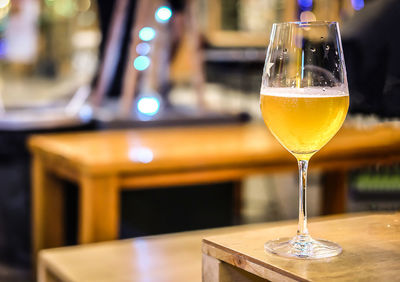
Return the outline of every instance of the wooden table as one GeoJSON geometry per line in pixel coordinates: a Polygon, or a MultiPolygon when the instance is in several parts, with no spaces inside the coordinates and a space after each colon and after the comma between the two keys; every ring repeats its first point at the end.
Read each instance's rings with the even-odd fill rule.
{"type": "MultiPolygon", "coordinates": [[[[220,242],[232,236],[231,244],[238,239],[239,234],[244,234],[236,246],[230,248],[235,251],[249,242],[254,248],[254,252],[263,260],[267,260],[279,266],[285,263],[291,279],[299,275],[306,277],[302,281],[309,279],[321,280],[315,275],[325,275],[329,270],[329,277],[338,281],[395,281],[400,276],[400,237],[398,236],[400,229],[400,214],[391,215],[385,214],[376,215],[355,214],[349,215],[333,216],[311,219],[309,227],[312,234],[337,241],[344,247],[344,252],[339,257],[328,260],[316,261],[287,260],[268,255],[263,252],[263,244],[266,239],[282,234],[287,235],[295,234],[296,226],[294,222],[283,222],[267,223],[180,233],[127,240],[105,242],[44,250],[40,252],[38,268],[38,282],[61,281],[110,281],[138,281],[157,282],[172,281],[176,282],[185,281],[202,281],[201,269],[202,259],[201,246],[203,237],[208,236],[203,246],[203,252],[209,255],[216,253],[217,249],[209,245],[210,240],[220,242]],[[333,267],[337,267],[334,271],[330,272],[333,267]],[[353,241],[358,238],[357,242],[353,241]]],[[[228,269],[229,258],[227,263],[219,263],[220,274],[228,269]]],[[[205,281],[215,281],[210,279],[214,272],[208,272],[203,275],[205,281]]],[[[233,274],[238,271],[231,266],[225,273],[233,274]]],[[[251,265],[243,263],[243,269],[251,265]]],[[[213,265],[208,264],[212,271],[213,265]]],[[[232,276],[225,276],[226,280],[232,276]]],[[[291,281],[283,279],[277,281],[291,281]]]]}
{"type": "MultiPolygon", "coordinates": [[[[84,133],[43,135],[30,138],[29,146],[33,156],[32,206],[33,210],[33,250],[35,255],[40,249],[63,245],[63,211],[62,180],[67,179],[79,184],[78,243],[86,243],[105,240],[117,239],[119,227],[119,194],[122,189],[149,188],[176,185],[194,184],[238,180],[250,174],[271,172],[287,169],[296,170],[296,161],[275,139],[262,124],[184,128],[182,127],[173,128],[141,129],[84,133]]],[[[367,130],[344,127],[332,141],[311,160],[311,169],[317,168],[335,171],[327,185],[343,187],[345,172],[347,168],[371,164],[400,161],[400,130],[390,125],[381,125],[367,130]]],[[[326,206],[332,212],[345,211],[346,189],[326,189],[326,206]]]]}
{"type": "Polygon", "coordinates": [[[296,225],[291,225],[265,228],[256,230],[250,230],[204,238],[202,247],[203,255],[203,282],[234,281],[267,281],[398,281],[400,277],[400,213],[392,215],[374,215],[352,218],[323,221],[310,224],[310,234],[316,238],[323,238],[339,243],[343,249],[343,253],[336,257],[318,260],[308,260],[281,258],[274,254],[266,253],[263,249],[263,245],[266,241],[295,234],[296,225]]]}

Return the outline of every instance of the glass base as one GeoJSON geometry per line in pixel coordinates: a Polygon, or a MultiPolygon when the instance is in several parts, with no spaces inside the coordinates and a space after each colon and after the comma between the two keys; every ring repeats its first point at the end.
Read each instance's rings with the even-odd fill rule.
{"type": "Polygon", "coordinates": [[[270,252],[277,255],[290,258],[311,259],[319,259],[331,257],[339,255],[342,251],[342,248],[338,244],[325,240],[317,239],[313,239],[309,236],[299,235],[292,238],[281,238],[276,240],[272,240],[265,243],[264,247],[266,251],[270,252]]]}

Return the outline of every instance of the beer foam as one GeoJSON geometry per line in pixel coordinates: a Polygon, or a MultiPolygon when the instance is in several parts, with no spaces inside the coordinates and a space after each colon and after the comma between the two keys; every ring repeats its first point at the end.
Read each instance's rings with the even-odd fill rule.
{"type": "Polygon", "coordinates": [[[284,97],[307,98],[318,98],[331,97],[348,96],[348,90],[343,87],[328,87],[324,88],[320,87],[298,88],[292,88],[290,87],[284,88],[262,87],[260,93],[262,95],[284,97]]]}

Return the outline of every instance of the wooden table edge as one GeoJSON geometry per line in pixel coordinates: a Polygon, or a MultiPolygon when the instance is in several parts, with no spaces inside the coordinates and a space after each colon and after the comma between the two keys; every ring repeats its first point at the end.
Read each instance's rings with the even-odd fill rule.
{"type": "MultiPolygon", "coordinates": [[[[202,250],[202,245],[204,241],[211,237],[223,235],[228,233],[232,233],[242,232],[251,229],[255,230],[268,227],[269,226],[274,227],[295,224],[296,220],[285,220],[283,221],[265,222],[242,225],[213,228],[166,234],[155,235],[133,238],[109,241],[92,243],[83,245],[66,246],[41,250],[39,253],[38,260],[39,263],[37,267],[38,273],[49,270],[66,281],[76,281],[72,275],[57,263],[52,262],[51,257],[54,255],[59,255],[61,254],[56,252],[64,250],[69,251],[76,251],[82,248],[88,248],[95,247],[96,245],[121,244],[128,243],[137,240],[146,240],[150,242],[154,240],[158,240],[173,237],[179,237],[198,236],[202,237],[199,242],[202,250]]],[[[367,212],[360,212],[361,213],[331,215],[316,217],[311,219],[311,222],[316,222],[328,220],[338,220],[346,218],[354,218],[366,216],[372,216],[384,214],[392,214],[385,212],[380,213],[374,212],[375,213],[367,212]]],[[[199,257],[201,257],[202,252],[199,252],[199,257]]]]}
{"type": "MultiPolygon", "coordinates": [[[[235,259],[235,255],[238,256],[237,252],[231,249],[224,246],[219,245],[211,241],[212,238],[222,236],[226,236],[228,233],[224,234],[220,234],[206,237],[202,239],[202,254],[210,257],[210,252],[213,252],[213,249],[220,250],[232,256],[233,260],[232,262],[221,256],[211,256],[214,258],[238,268],[251,273],[257,276],[257,273],[248,270],[243,267],[241,263],[241,257],[246,258],[246,260],[258,266],[260,266],[272,271],[286,278],[292,279],[296,281],[311,281],[292,273],[284,270],[251,257],[245,254],[240,254],[239,259],[235,259]]],[[[336,221],[346,219],[353,219],[363,217],[373,217],[385,215],[400,215],[400,212],[388,212],[385,211],[381,212],[364,212],[348,214],[343,214],[317,217],[311,220],[309,223],[316,223],[326,221],[336,221]]],[[[274,222],[260,227],[260,229],[268,228],[270,224],[272,229],[280,226],[296,225],[296,221],[285,221],[279,222],[283,224],[273,224],[274,222]]],[[[233,232],[236,233],[240,233],[244,231],[233,232]]],[[[250,269],[254,269],[251,266],[250,269]]]]}
{"type": "MultiPolygon", "coordinates": [[[[240,258],[246,258],[246,260],[256,265],[261,266],[278,274],[286,278],[292,279],[296,281],[300,281],[305,282],[310,281],[292,273],[276,267],[257,260],[251,257],[244,254],[240,254],[239,259],[234,258],[234,264],[220,257],[216,257],[212,256],[212,257],[236,267],[251,273],[257,275],[257,274],[246,269],[242,267],[241,260],[240,258]]],[[[202,253],[205,255],[210,256],[210,248],[220,249],[229,254],[233,257],[235,256],[235,251],[225,247],[216,244],[203,238],[202,243],[202,253]]]]}
{"type": "Polygon", "coordinates": [[[47,252],[47,250],[54,250],[52,249],[44,249],[39,251],[38,257],[37,276],[37,280],[38,282],[47,281],[47,278],[44,278],[49,274],[53,276],[56,276],[58,280],[56,281],[64,281],[68,282],[71,281],[75,281],[73,276],[69,275],[68,272],[61,268],[50,260],[47,256],[52,255],[47,252]]]}

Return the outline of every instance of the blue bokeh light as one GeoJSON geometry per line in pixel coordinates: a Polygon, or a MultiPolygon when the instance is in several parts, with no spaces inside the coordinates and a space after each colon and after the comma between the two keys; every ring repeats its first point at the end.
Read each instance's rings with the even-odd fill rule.
{"type": "Polygon", "coordinates": [[[160,23],[164,23],[168,22],[172,15],[172,11],[169,7],[165,6],[160,6],[155,13],[155,17],[156,21],[160,23]]]}
{"type": "Polygon", "coordinates": [[[298,0],[298,3],[300,7],[302,10],[311,8],[313,4],[313,0],[298,0]]]}
{"type": "Polygon", "coordinates": [[[4,39],[0,39],[0,58],[4,58],[6,55],[7,48],[6,41],[4,39]]]}
{"type": "Polygon", "coordinates": [[[149,57],[145,56],[138,56],[134,61],[134,66],[136,70],[142,71],[148,68],[150,64],[150,60],[149,57]]]}
{"type": "Polygon", "coordinates": [[[358,10],[362,10],[360,9],[364,8],[364,0],[351,0],[351,3],[354,9],[358,11],[358,10]]]}
{"type": "Polygon", "coordinates": [[[139,99],[137,103],[137,108],[140,113],[149,116],[153,116],[159,111],[160,107],[160,100],[155,97],[143,97],[139,99]]]}
{"type": "Polygon", "coordinates": [[[136,50],[137,54],[138,54],[142,56],[148,55],[151,49],[151,48],[150,44],[149,44],[145,42],[141,42],[143,43],[139,43],[136,47],[136,50]]]}
{"type": "Polygon", "coordinates": [[[156,35],[156,31],[153,28],[149,27],[143,27],[139,32],[139,38],[144,41],[150,41],[154,39],[156,35]]]}
{"type": "Polygon", "coordinates": [[[91,107],[88,105],[83,105],[79,112],[79,116],[82,121],[86,122],[90,121],[93,115],[93,111],[91,107]]]}

